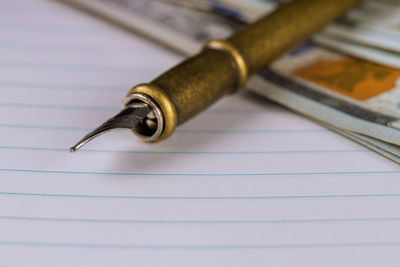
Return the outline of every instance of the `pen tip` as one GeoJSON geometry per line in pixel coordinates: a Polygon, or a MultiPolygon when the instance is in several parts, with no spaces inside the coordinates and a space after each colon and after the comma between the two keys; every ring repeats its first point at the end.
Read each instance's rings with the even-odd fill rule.
{"type": "Polygon", "coordinates": [[[81,141],[74,145],[75,146],[70,147],[69,151],[72,153],[73,152],[75,152],[87,142],[81,140],[81,141]]]}
{"type": "Polygon", "coordinates": [[[132,129],[141,121],[148,115],[151,110],[147,104],[141,103],[140,104],[132,105],[128,106],[115,116],[111,118],[104,123],[99,127],[95,129],[89,133],[84,137],[76,144],[69,149],[70,152],[75,152],[91,140],[100,135],[108,131],[116,129],[132,129]]]}

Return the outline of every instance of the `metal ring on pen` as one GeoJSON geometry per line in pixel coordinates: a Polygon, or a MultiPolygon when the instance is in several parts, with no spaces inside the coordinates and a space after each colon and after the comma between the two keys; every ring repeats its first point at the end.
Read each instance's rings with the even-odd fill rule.
{"type": "Polygon", "coordinates": [[[164,119],[163,114],[161,110],[158,106],[151,98],[144,94],[138,93],[133,93],[128,95],[124,102],[125,106],[129,106],[136,101],[143,104],[150,106],[151,111],[145,118],[143,122],[136,125],[137,126],[131,130],[144,141],[149,142],[153,142],[157,140],[162,134],[164,130],[164,119]],[[153,122],[155,127],[150,127],[148,122],[153,122]]]}
{"type": "Polygon", "coordinates": [[[153,133],[149,135],[146,133],[145,129],[134,129],[134,131],[142,140],[150,142],[163,140],[171,135],[175,129],[177,124],[177,113],[175,107],[173,103],[167,94],[160,88],[154,84],[149,84],[140,84],[132,88],[129,92],[125,101],[125,105],[126,104],[133,100],[139,100],[149,105],[151,108],[156,118],[157,124],[157,130],[153,133]]]}
{"type": "Polygon", "coordinates": [[[237,87],[233,92],[237,92],[238,91],[244,87],[247,81],[248,77],[248,68],[243,56],[241,54],[235,47],[228,42],[223,40],[211,40],[204,45],[205,48],[218,50],[226,52],[231,55],[235,62],[239,73],[239,75],[237,87]]]}

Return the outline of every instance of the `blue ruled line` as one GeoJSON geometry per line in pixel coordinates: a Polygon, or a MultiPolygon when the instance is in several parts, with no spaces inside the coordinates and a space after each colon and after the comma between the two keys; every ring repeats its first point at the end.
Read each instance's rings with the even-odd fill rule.
{"type": "Polygon", "coordinates": [[[95,92],[102,91],[110,91],[108,92],[117,91],[118,93],[125,92],[129,89],[125,86],[119,86],[89,85],[71,85],[52,83],[30,82],[0,81],[0,86],[5,87],[19,88],[40,89],[49,89],[54,90],[58,89],[65,90],[76,90],[83,91],[81,90],[97,91],[95,92]]]}
{"type": "Polygon", "coordinates": [[[64,54],[67,53],[75,53],[96,54],[100,53],[103,54],[107,53],[109,54],[116,55],[123,54],[121,55],[131,56],[135,53],[135,58],[142,56],[147,57],[151,56],[151,50],[146,50],[144,46],[140,47],[101,47],[93,45],[92,46],[88,46],[72,44],[62,44],[40,43],[30,43],[26,42],[3,40],[0,39],[0,48],[2,49],[19,50],[34,51],[55,52],[59,53],[60,52],[64,54]],[[143,49],[139,51],[138,49],[143,49]]]}
{"type": "MultiPolygon", "coordinates": [[[[66,109],[73,110],[105,110],[118,111],[122,109],[122,106],[118,106],[113,107],[107,106],[86,106],[88,105],[82,106],[73,105],[53,104],[41,104],[43,103],[38,104],[26,103],[4,102],[0,102],[0,107],[5,108],[20,108],[43,109],[47,109],[62,110],[66,109]]],[[[226,114],[255,114],[277,112],[287,112],[287,110],[279,109],[267,109],[269,108],[261,109],[222,109],[214,108],[212,109],[208,109],[203,112],[209,113],[226,114]]]]}
{"type": "Polygon", "coordinates": [[[109,111],[113,111],[115,112],[121,110],[121,107],[117,107],[97,106],[82,106],[72,105],[50,104],[41,104],[19,103],[14,103],[0,102],[0,107],[24,108],[39,109],[47,109],[68,110],[94,110],[109,111]]]}
{"type": "MultiPolygon", "coordinates": [[[[76,110],[110,110],[114,111],[122,109],[122,106],[115,107],[103,106],[80,106],[74,105],[52,104],[42,104],[22,103],[0,102],[0,107],[5,108],[11,107],[12,108],[18,107],[19,108],[44,109],[48,109],[61,110],[65,109],[76,110]]],[[[261,109],[222,109],[215,108],[211,109],[208,109],[203,112],[209,113],[228,114],[253,114],[272,113],[270,112],[277,113],[281,113],[288,112],[287,110],[279,109],[267,109],[269,108],[261,109]]],[[[1,81],[0,84],[1,87],[1,81]]]]}
{"type": "Polygon", "coordinates": [[[0,172],[10,172],[33,173],[62,174],[92,175],[104,175],[127,176],[172,176],[195,177],[210,177],[249,176],[300,176],[331,175],[351,175],[386,174],[400,174],[400,171],[356,171],[322,172],[287,172],[265,173],[144,173],[122,172],[107,172],[85,171],[73,171],[51,170],[18,169],[14,169],[2,168],[0,172]]]}
{"type": "MultiPolygon", "coordinates": [[[[331,133],[329,130],[322,128],[320,129],[279,129],[257,130],[192,130],[178,129],[173,133],[190,134],[292,134],[307,133],[331,133]]],[[[38,125],[16,124],[7,124],[1,123],[0,127],[5,128],[15,128],[38,129],[61,130],[70,130],[89,131],[93,130],[97,126],[89,127],[60,126],[42,125],[38,125]]]]}
{"type": "Polygon", "coordinates": [[[0,25],[0,30],[4,31],[16,33],[26,32],[30,33],[48,33],[60,35],[74,35],[77,37],[82,34],[86,36],[93,36],[103,34],[107,28],[98,24],[98,25],[86,27],[79,27],[76,25],[65,24],[53,23],[55,24],[47,23],[34,23],[36,24],[25,22],[16,22],[18,21],[12,22],[2,21],[0,25]]]}
{"type": "Polygon", "coordinates": [[[351,198],[378,198],[385,197],[383,198],[392,197],[396,198],[400,197],[400,193],[372,194],[354,194],[332,195],[288,195],[266,196],[143,196],[121,195],[98,195],[76,194],[63,194],[41,193],[33,193],[11,192],[0,192],[0,195],[11,196],[15,196],[42,197],[50,197],[69,198],[73,198],[116,199],[141,199],[182,200],[257,200],[268,199],[272,200],[277,199],[308,199],[351,198]]]}
{"type": "Polygon", "coordinates": [[[157,71],[158,69],[150,66],[146,66],[140,65],[140,67],[136,65],[128,66],[108,66],[104,65],[84,64],[53,63],[41,62],[26,62],[8,61],[0,61],[0,67],[5,68],[12,68],[34,70],[47,70],[79,72],[93,72],[100,73],[98,72],[106,73],[121,74],[123,75],[137,73],[144,73],[142,72],[151,73],[157,71]]]}
{"type": "Polygon", "coordinates": [[[93,128],[83,127],[64,126],[60,126],[42,125],[35,125],[17,124],[0,124],[0,127],[3,128],[8,128],[27,129],[37,129],[56,130],[70,130],[85,131],[89,131],[93,130],[94,126],[93,128]]]}
{"type": "Polygon", "coordinates": [[[400,221],[400,217],[361,218],[338,218],[316,219],[291,219],[269,220],[140,220],[106,219],[71,218],[38,217],[14,216],[0,216],[0,220],[28,221],[51,222],[69,222],[92,223],[117,224],[294,224],[301,223],[299,224],[308,223],[336,223],[359,222],[393,222],[400,221]]]}
{"type": "MultiPolygon", "coordinates": [[[[79,151],[89,153],[107,153],[130,154],[215,154],[219,155],[240,154],[297,154],[320,153],[365,153],[363,152],[369,153],[373,151],[365,149],[343,150],[301,150],[279,151],[144,151],[122,150],[112,150],[90,149],[82,149],[79,151]]],[[[65,152],[68,150],[65,148],[56,148],[34,147],[28,147],[6,146],[0,146],[0,149],[11,150],[15,150],[50,151],[56,151],[65,152]]]]}
{"type": "Polygon", "coordinates": [[[330,130],[324,129],[279,129],[257,130],[193,130],[179,129],[175,131],[176,133],[195,134],[277,134],[275,133],[281,134],[286,133],[284,134],[291,133],[311,133],[326,132],[330,132],[330,130]]]}
{"type": "Polygon", "coordinates": [[[364,242],[342,243],[319,243],[279,244],[248,244],[226,245],[200,245],[184,244],[178,245],[172,244],[160,245],[156,244],[152,245],[144,244],[124,244],[102,243],[78,243],[56,242],[44,242],[22,241],[16,241],[0,240],[0,245],[5,246],[16,246],[39,247],[53,247],[76,248],[107,249],[158,249],[181,250],[229,250],[244,249],[248,250],[259,249],[286,249],[329,248],[358,247],[396,247],[400,246],[400,242],[364,242]]]}

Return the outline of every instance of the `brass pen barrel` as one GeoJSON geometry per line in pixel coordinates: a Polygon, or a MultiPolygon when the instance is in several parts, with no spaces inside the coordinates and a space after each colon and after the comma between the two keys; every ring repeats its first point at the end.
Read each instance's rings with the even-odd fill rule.
{"type": "MultiPolygon", "coordinates": [[[[282,6],[274,12],[243,28],[225,40],[216,40],[206,43],[202,51],[167,71],[149,83],[137,85],[129,91],[126,101],[127,108],[144,102],[151,111],[147,119],[136,117],[131,130],[146,141],[157,141],[165,139],[172,134],[176,126],[186,121],[209,106],[227,93],[234,92],[243,87],[247,80],[248,76],[264,67],[273,60],[303,42],[311,35],[349,10],[362,2],[362,0],[294,0],[282,6]]],[[[121,120],[126,122],[128,116],[122,112],[88,135],[71,150],[74,151],[85,143],[101,133],[113,128],[129,128],[129,123],[119,126],[121,120]]]]}
{"type": "Polygon", "coordinates": [[[209,42],[201,52],[174,67],[155,79],[149,84],[143,84],[132,88],[129,94],[140,93],[146,94],[156,102],[161,108],[165,121],[163,133],[151,141],[159,141],[171,135],[176,126],[186,121],[203,110],[224,95],[243,86],[248,76],[264,67],[273,60],[289,50],[300,44],[316,32],[351,8],[360,3],[362,0],[347,0],[343,1],[331,0],[296,0],[284,5],[276,11],[245,27],[224,41],[209,42]]]}
{"type": "Polygon", "coordinates": [[[305,41],[313,34],[349,10],[362,2],[359,0],[346,0],[342,1],[334,0],[294,0],[288,4],[284,5],[278,10],[248,26],[239,31],[226,40],[237,48],[246,61],[250,74],[263,68],[267,64],[284,53],[305,41]]]}

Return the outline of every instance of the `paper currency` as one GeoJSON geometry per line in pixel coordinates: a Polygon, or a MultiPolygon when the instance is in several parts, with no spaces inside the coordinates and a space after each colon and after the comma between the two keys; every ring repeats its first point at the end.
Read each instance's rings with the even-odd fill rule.
{"type": "Polygon", "coordinates": [[[250,86],[254,90],[280,103],[315,119],[340,129],[351,132],[368,136],[391,144],[400,145],[400,69],[379,65],[359,58],[351,57],[314,46],[308,46],[286,55],[271,65],[269,69],[262,71],[258,77],[254,78],[250,86]]]}
{"type": "Polygon", "coordinates": [[[126,29],[142,34],[175,50],[181,53],[188,54],[192,54],[200,49],[205,42],[212,39],[227,37],[244,24],[223,17],[208,13],[175,5],[166,0],[58,0],[79,8],[126,29]]]}
{"type": "MultiPolygon", "coordinates": [[[[351,57],[310,44],[302,47],[283,57],[251,79],[248,84],[248,88],[281,104],[308,116],[339,133],[366,146],[379,153],[400,163],[400,83],[400,69],[377,64],[362,59],[351,57]]],[[[110,0],[63,0],[88,9],[109,20],[139,31],[156,40],[185,54],[192,54],[198,51],[203,43],[209,39],[222,38],[228,35],[236,29],[242,26],[240,22],[195,10],[182,8],[165,2],[142,0],[131,1],[127,0],[114,1],[110,0]]]]}
{"type": "Polygon", "coordinates": [[[313,39],[315,42],[328,48],[340,51],[346,54],[351,55],[371,61],[393,67],[400,68],[400,53],[397,53],[386,50],[376,49],[372,47],[368,46],[360,45],[362,44],[352,42],[348,40],[344,40],[336,36],[332,36],[328,34],[319,34],[313,37],[313,39]]]}
{"type": "Polygon", "coordinates": [[[268,13],[274,10],[282,1],[278,0],[273,1],[271,0],[267,1],[253,0],[162,0],[170,3],[174,3],[179,5],[191,8],[209,12],[213,12],[233,18],[248,22],[254,20],[256,14],[263,14],[268,13]]]}
{"type": "Polygon", "coordinates": [[[356,43],[398,53],[400,52],[400,3],[396,4],[387,4],[377,1],[367,1],[357,9],[352,11],[344,18],[326,28],[322,34],[336,37],[356,43]]]}
{"type": "MultiPolygon", "coordinates": [[[[396,0],[368,0],[359,7],[351,11],[344,17],[328,26],[320,33],[314,35],[313,40],[317,43],[330,48],[352,55],[383,64],[396,67],[400,66],[399,56],[400,50],[400,1],[396,0]]],[[[202,3],[211,1],[214,5],[203,6],[203,10],[207,10],[211,12],[222,13],[234,19],[250,23],[266,13],[271,12],[285,1],[261,0],[254,0],[250,1],[234,0],[206,1],[200,0],[191,0],[190,2],[202,3]]]]}

